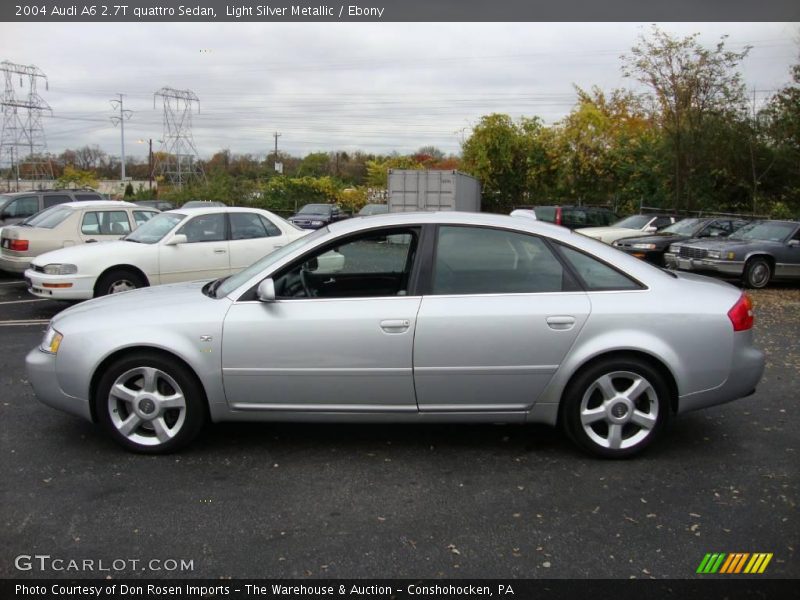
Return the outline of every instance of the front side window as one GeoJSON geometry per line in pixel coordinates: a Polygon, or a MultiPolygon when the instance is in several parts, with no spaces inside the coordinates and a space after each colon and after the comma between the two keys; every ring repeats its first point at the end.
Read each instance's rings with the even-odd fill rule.
{"type": "Polygon", "coordinates": [[[714,221],[707,226],[701,233],[701,237],[726,237],[731,231],[731,221],[714,221]]]}
{"type": "Polygon", "coordinates": [[[224,241],[226,237],[225,213],[216,213],[214,214],[200,215],[191,219],[179,229],[177,233],[186,235],[188,243],[213,242],[224,241]]]}
{"type": "Polygon", "coordinates": [[[158,214],[124,238],[127,241],[139,243],[152,244],[156,243],[163,239],[174,227],[186,217],[185,214],[174,212],[158,214]]]}
{"type": "Polygon", "coordinates": [[[28,196],[26,197],[20,197],[7,204],[3,212],[3,217],[18,218],[26,218],[38,212],[39,209],[38,196],[28,196]]]}
{"type": "Polygon", "coordinates": [[[541,238],[521,233],[486,228],[444,226],[439,229],[432,286],[432,294],[479,294],[557,292],[572,289],[571,280],[559,261],[541,238]]]}
{"type": "Polygon", "coordinates": [[[133,213],[135,222],[138,227],[148,221],[152,218],[159,213],[152,211],[148,211],[134,210],[133,213]]]}
{"type": "Polygon", "coordinates": [[[280,298],[346,298],[408,295],[410,279],[419,237],[419,230],[415,228],[403,228],[357,235],[324,247],[319,250],[282,270],[275,278],[276,295],[280,298]]]}
{"type": "Polygon", "coordinates": [[[125,235],[130,233],[130,225],[126,211],[92,211],[86,213],[83,218],[81,228],[82,233],[88,235],[125,235]]]}
{"type": "Polygon", "coordinates": [[[656,229],[661,229],[668,226],[672,223],[672,219],[669,217],[657,217],[652,224],[656,229]]]}
{"type": "Polygon", "coordinates": [[[572,266],[582,280],[586,289],[590,291],[631,290],[642,289],[638,283],[610,266],[584,253],[559,244],[560,252],[572,266]]]}

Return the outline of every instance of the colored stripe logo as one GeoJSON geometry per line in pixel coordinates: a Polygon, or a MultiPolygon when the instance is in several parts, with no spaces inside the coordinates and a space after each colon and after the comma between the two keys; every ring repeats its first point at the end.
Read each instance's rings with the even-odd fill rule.
{"type": "Polygon", "coordinates": [[[765,572],[767,566],[773,557],[773,553],[707,553],[696,570],[697,574],[760,574],[765,572]]]}

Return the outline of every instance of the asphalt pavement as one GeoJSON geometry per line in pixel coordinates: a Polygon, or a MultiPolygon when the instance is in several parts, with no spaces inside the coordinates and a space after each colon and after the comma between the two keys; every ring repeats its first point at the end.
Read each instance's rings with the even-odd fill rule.
{"type": "Polygon", "coordinates": [[[543,426],[228,424],[211,426],[188,450],[173,456],[143,457],[120,450],[98,427],[41,405],[25,380],[24,357],[40,340],[48,319],[68,304],[33,299],[18,280],[0,277],[0,479],[2,486],[0,577],[287,577],[482,578],[541,577],[692,578],[706,552],[767,552],[775,554],[763,577],[798,577],[800,412],[797,408],[800,374],[800,290],[792,285],[756,292],[757,338],[768,353],[768,369],[756,395],[723,406],[678,417],[642,458],[608,462],[583,456],[559,431],[543,426]],[[54,571],[54,559],[92,561],[95,571],[54,571]],[[49,555],[45,569],[18,570],[20,556],[49,555]]]}

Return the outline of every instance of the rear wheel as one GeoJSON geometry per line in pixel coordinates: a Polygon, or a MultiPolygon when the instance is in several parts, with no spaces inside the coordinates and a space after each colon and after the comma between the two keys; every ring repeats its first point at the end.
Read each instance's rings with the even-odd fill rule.
{"type": "Polygon", "coordinates": [[[117,442],[129,450],[142,453],[159,454],[175,451],[185,446],[198,435],[206,420],[207,408],[204,394],[199,383],[190,371],[175,359],[148,353],[138,353],[123,358],[113,363],[106,371],[99,382],[94,400],[96,413],[99,420],[117,442]]]}
{"type": "Polygon", "coordinates": [[[139,274],[133,271],[126,269],[114,269],[102,275],[98,280],[95,286],[94,295],[96,297],[127,291],[147,286],[146,280],[139,274]]]}
{"type": "Polygon", "coordinates": [[[670,391],[662,375],[647,362],[633,358],[611,359],[596,363],[577,375],[567,388],[562,400],[561,421],[569,437],[585,450],[595,455],[608,458],[625,458],[639,453],[656,438],[668,416],[669,410],[670,391]]]}
{"type": "Polygon", "coordinates": [[[759,289],[764,287],[769,283],[772,274],[769,262],[764,257],[755,257],[748,260],[745,266],[744,273],[744,281],[747,287],[759,289]]]}

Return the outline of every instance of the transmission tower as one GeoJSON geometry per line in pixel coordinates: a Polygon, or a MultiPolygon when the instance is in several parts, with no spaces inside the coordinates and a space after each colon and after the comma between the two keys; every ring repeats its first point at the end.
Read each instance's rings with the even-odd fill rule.
{"type": "Polygon", "coordinates": [[[5,166],[10,168],[9,180],[13,177],[18,191],[20,178],[31,180],[35,187],[43,188],[44,182],[53,180],[52,164],[48,155],[42,118],[44,112],[52,113],[50,106],[38,93],[37,86],[39,79],[44,80],[45,88],[48,89],[47,77],[37,66],[27,66],[4,61],[0,65],[0,70],[3,74],[5,86],[2,100],[3,124],[0,139],[0,167],[5,166]],[[15,88],[17,76],[19,80],[19,94],[15,88]]]}
{"type": "Polygon", "coordinates": [[[163,134],[157,160],[157,169],[168,181],[179,188],[191,178],[205,178],[199,160],[199,155],[193,141],[192,134],[192,118],[193,104],[197,102],[197,109],[199,114],[199,99],[195,93],[190,90],[176,90],[172,88],[165,87],[154,93],[154,108],[157,98],[161,97],[163,108],[163,134]]]}

